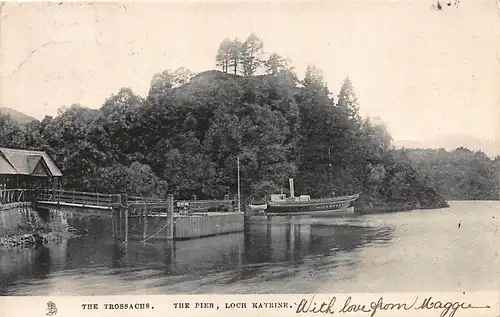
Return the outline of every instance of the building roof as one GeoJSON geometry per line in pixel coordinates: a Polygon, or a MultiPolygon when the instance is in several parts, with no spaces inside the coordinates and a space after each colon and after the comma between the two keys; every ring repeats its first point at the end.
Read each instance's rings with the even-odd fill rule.
{"type": "Polygon", "coordinates": [[[41,160],[42,164],[46,166],[51,176],[56,177],[61,177],[62,173],[61,172],[46,152],[14,149],[0,148],[0,174],[32,175],[41,160]]]}
{"type": "Polygon", "coordinates": [[[0,174],[8,174],[15,175],[19,173],[15,170],[15,168],[3,157],[5,156],[0,156],[0,174]]]}

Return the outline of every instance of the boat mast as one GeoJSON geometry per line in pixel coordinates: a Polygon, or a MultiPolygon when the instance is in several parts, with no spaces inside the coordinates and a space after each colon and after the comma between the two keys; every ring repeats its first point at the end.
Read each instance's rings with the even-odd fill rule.
{"type": "Polygon", "coordinates": [[[328,196],[326,197],[333,197],[332,182],[332,173],[331,154],[331,150],[329,146],[328,148],[328,165],[327,169],[328,185],[327,187],[330,192],[328,196]]]}
{"type": "Polygon", "coordinates": [[[239,156],[237,156],[237,169],[238,187],[238,212],[241,212],[240,197],[240,165],[239,156]]]}

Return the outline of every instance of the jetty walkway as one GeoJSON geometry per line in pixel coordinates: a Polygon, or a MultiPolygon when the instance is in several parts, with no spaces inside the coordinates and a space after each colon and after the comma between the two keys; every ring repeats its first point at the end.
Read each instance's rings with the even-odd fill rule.
{"type": "Polygon", "coordinates": [[[128,196],[127,194],[108,194],[57,189],[0,189],[0,212],[5,205],[23,202],[30,202],[34,208],[49,210],[71,210],[83,213],[96,213],[112,217],[112,229],[114,238],[120,240],[138,239],[145,242],[154,239],[164,239],[169,240],[194,238],[243,231],[245,219],[243,213],[235,210],[235,200],[230,200],[228,196],[221,200],[182,200],[174,201],[173,195],[167,195],[167,199],[158,199],[147,197],[128,196]]]}

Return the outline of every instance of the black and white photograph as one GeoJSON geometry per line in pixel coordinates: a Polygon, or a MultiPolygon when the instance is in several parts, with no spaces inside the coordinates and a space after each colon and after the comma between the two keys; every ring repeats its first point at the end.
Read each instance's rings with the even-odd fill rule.
{"type": "MultiPolygon", "coordinates": [[[[57,296],[158,295],[390,293],[500,291],[500,3],[495,0],[393,0],[275,1],[101,2],[3,2],[0,8],[0,296],[56,297],[42,301],[42,310],[32,316],[63,316],[57,296]]],[[[453,311],[433,299],[417,298],[413,305],[433,310],[427,316],[499,316],[478,302],[457,304],[453,311]]],[[[363,310],[349,301],[335,302],[336,312],[362,312],[365,317],[385,306],[381,302],[363,310]]],[[[327,312],[327,305],[301,303],[286,313],[327,312]]],[[[150,309],[150,303],[132,304],[135,309],[150,309]]]]}

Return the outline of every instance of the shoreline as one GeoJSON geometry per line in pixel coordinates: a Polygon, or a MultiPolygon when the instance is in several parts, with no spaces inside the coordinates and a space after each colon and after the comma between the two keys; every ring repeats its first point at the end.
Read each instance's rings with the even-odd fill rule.
{"type": "Polygon", "coordinates": [[[51,244],[56,243],[60,243],[65,240],[82,236],[77,234],[69,232],[50,232],[48,233],[29,233],[13,235],[8,237],[0,237],[0,248],[8,249],[15,248],[34,248],[51,244]]]}
{"type": "Polygon", "coordinates": [[[427,207],[402,206],[374,206],[364,207],[360,210],[355,208],[355,214],[360,215],[380,214],[385,213],[407,212],[411,211],[428,210],[433,210],[440,209],[449,208],[449,204],[447,202],[446,205],[441,206],[427,207]]]}

